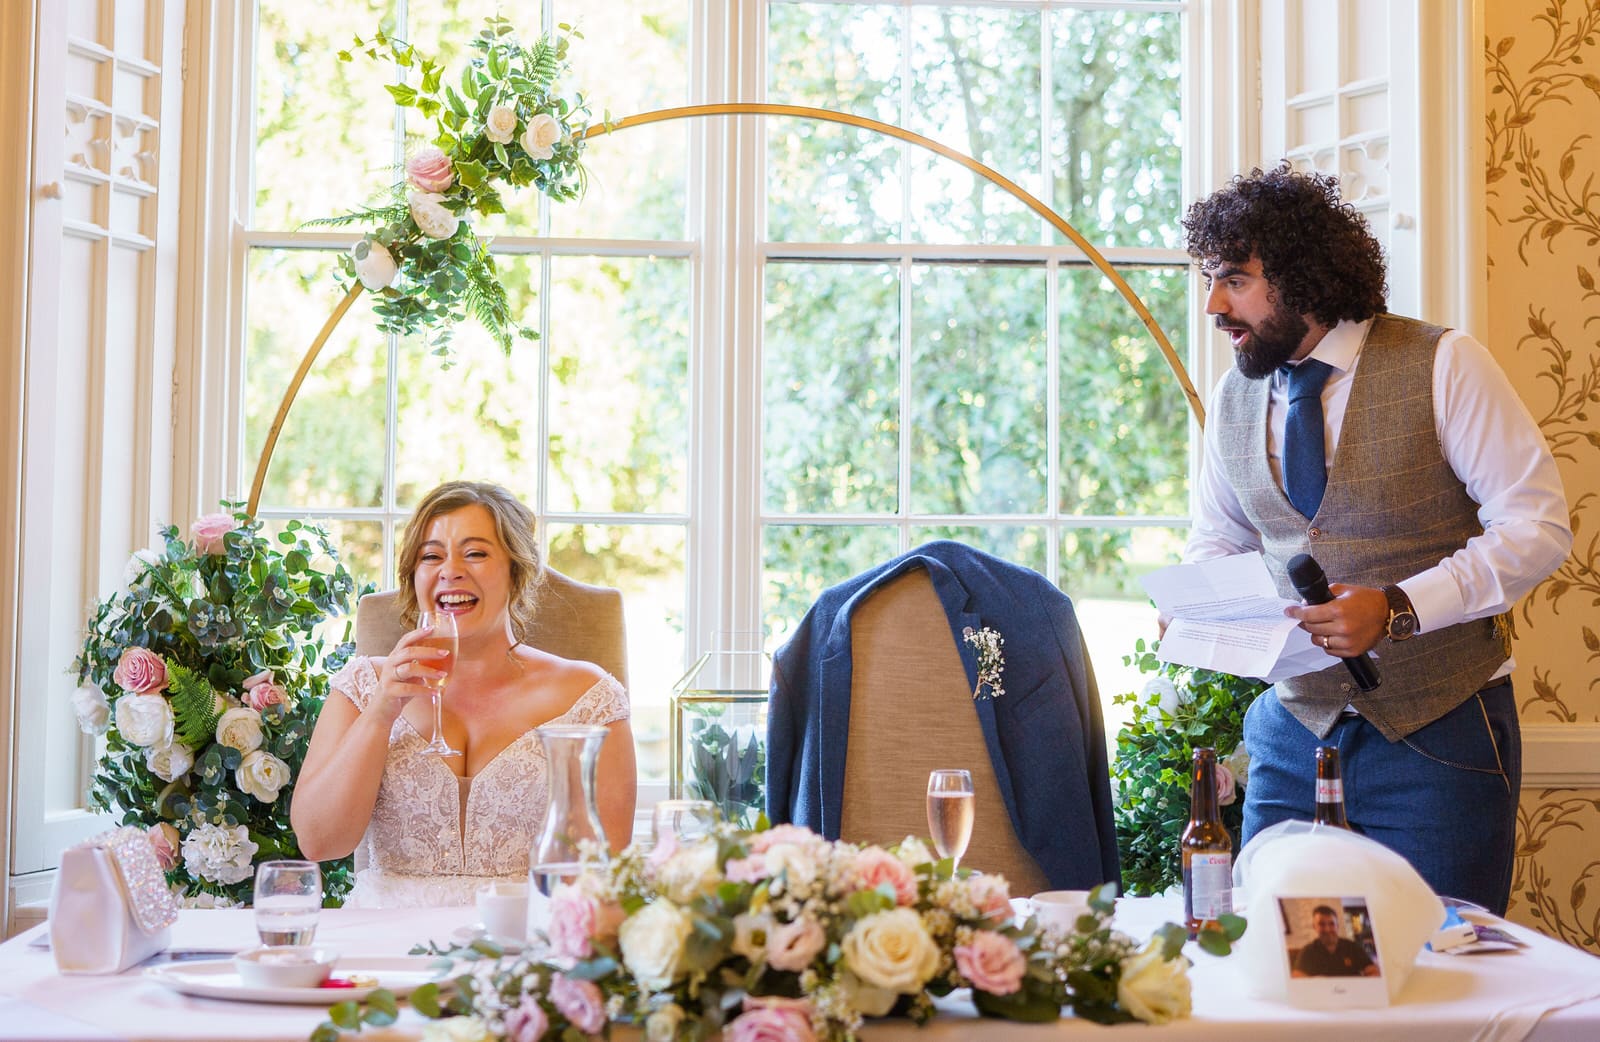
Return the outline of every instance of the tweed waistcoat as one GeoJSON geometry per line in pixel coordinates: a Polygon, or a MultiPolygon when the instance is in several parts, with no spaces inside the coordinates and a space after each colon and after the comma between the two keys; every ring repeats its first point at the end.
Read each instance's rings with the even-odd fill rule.
{"type": "MultiPolygon", "coordinates": [[[[1482,531],[1475,503],[1443,457],[1436,432],[1432,390],[1433,360],[1442,328],[1383,314],[1373,320],[1361,352],[1322,503],[1310,522],[1292,506],[1270,470],[1267,449],[1268,380],[1250,380],[1232,369],[1224,378],[1216,416],[1223,471],[1263,542],[1264,556],[1282,597],[1298,600],[1285,566],[1299,552],[1313,555],[1332,582],[1375,587],[1395,583],[1436,565],[1482,531]]],[[[1374,650],[1382,683],[1374,692],[1360,692],[1342,663],[1277,684],[1277,693],[1284,706],[1311,731],[1325,738],[1346,704],[1352,704],[1392,742],[1439,718],[1483,686],[1506,659],[1506,650],[1490,618],[1421,633],[1404,642],[1381,641],[1374,650]]]]}

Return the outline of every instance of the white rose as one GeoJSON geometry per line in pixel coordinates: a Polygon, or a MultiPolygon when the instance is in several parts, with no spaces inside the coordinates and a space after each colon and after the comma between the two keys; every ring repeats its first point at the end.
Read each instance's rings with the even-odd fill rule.
{"type": "Polygon", "coordinates": [[[686,942],[693,929],[691,917],[685,910],[666,900],[658,900],[652,902],[622,923],[619,933],[619,943],[624,963],[645,991],[658,991],[671,986],[678,977],[686,942]]]}
{"type": "Polygon", "coordinates": [[[936,859],[924,841],[915,837],[909,836],[896,846],[896,854],[903,863],[910,867],[915,868],[921,865],[931,863],[936,859]]]}
{"type": "Polygon", "coordinates": [[[496,1042],[497,1036],[491,1031],[483,1018],[476,1016],[461,1016],[429,1021],[422,1027],[421,1042],[496,1042]]]}
{"type": "Polygon", "coordinates": [[[645,1024],[645,1034],[646,1042],[673,1042],[678,1028],[685,1016],[683,1009],[674,1003],[670,1003],[648,1015],[645,1024]]]}
{"type": "Polygon", "coordinates": [[[164,781],[169,783],[186,774],[194,764],[193,751],[181,743],[171,742],[163,746],[147,748],[145,754],[146,765],[150,770],[164,781]]]}
{"type": "Polygon", "coordinates": [[[442,205],[443,194],[412,191],[407,195],[411,216],[423,234],[436,239],[448,239],[456,233],[460,218],[442,205]]]}
{"type": "Polygon", "coordinates": [[[388,250],[381,244],[370,239],[363,239],[352,248],[353,261],[355,273],[364,287],[371,291],[381,290],[393,284],[398,273],[398,265],[388,250]]]}
{"type": "Polygon", "coordinates": [[[559,124],[551,115],[540,113],[531,118],[520,140],[523,149],[534,160],[546,160],[553,157],[555,144],[561,139],[561,132],[559,124]]]}
{"type": "Polygon", "coordinates": [[[1184,958],[1164,959],[1159,940],[1152,940],[1142,949],[1124,960],[1117,990],[1118,1003],[1124,1010],[1145,1023],[1160,1024],[1188,1016],[1191,1011],[1191,985],[1184,958]]]}
{"type": "Polygon", "coordinates": [[[134,552],[126,562],[123,575],[125,586],[132,587],[148,577],[149,569],[160,565],[161,557],[157,552],[149,548],[145,548],[134,552]]]}
{"type": "Polygon", "coordinates": [[[198,826],[183,840],[182,851],[185,868],[193,877],[223,884],[237,883],[251,876],[253,858],[259,848],[257,844],[249,839],[247,827],[242,825],[229,828],[207,823],[198,826]]]}
{"type": "Polygon", "coordinates": [[[239,789],[261,802],[268,803],[274,802],[280,791],[291,779],[292,773],[288,764],[274,755],[257,749],[245,755],[235,773],[235,780],[239,789]]]}
{"type": "Polygon", "coordinates": [[[696,897],[712,893],[721,880],[718,863],[718,852],[715,842],[698,842],[679,848],[658,869],[658,882],[664,894],[672,901],[679,904],[687,904],[696,897]]]}
{"type": "Polygon", "coordinates": [[[165,696],[124,693],[115,703],[115,723],[123,738],[135,745],[146,748],[165,745],[172,741],[175,721],[172,710],[165,696]]]}
{"type": "Polygon", "coordinates": [[[518,121],[514,108],[504,105],[494,105],[485,117],[485,136],[492,142],[502,144],[509,143],[514,135],[518,121]]]}
{"type": "Polygon", "coordinates": [[[1240,741],[1232,752],[1221,761],[1233,774],[1240,787],[1248,787],[1248,774],[1251,760],[1250,755],[1243,741],[1240,741]]]}
{"type": "Polygon", "coordinates": [[[918,992],[939,968],[940,949],[929,935],[919,915],[910,908],[896,908],[870,915],[854,924],[841,942],[844,965],[866,984],[904,994],[918,992]]]}
{"type": "Polygon", "coordinates": [[[218,743],[245,753],[258,749],[263,741],[261,718],[257,711],[244,707],[233,707],[223,713],[216,726],[215,739],[218,743]]]}
{"type": "Polygon", "coordinates": [[[103,691],[94,686],[84,686],[75,691],[71,700],[74,713],[79,727],[84,734],[93,735],[103,734],[108,728],[111,715],[110,705],[103,691]]]}
{"type": "Polygon", "coordinates": [[[1169,715],[1175,715],[1178,708],[1192,701],[1192,693],[1179,691],[1169,678],[1157,676],[1150,679],[1143,687],[1141,693],[1141,701],[1148,705],[1151,696],[1158,696],[1158,707],[1169,715]]]}
{"type": "Polygon", "coordinates": [[[817,878],[818,867],[811,851],[799,843],[777,843],[768,849],[765,856],[769,875],[774,877],[769,889],[773,894],[805,892],[817,878]]]}

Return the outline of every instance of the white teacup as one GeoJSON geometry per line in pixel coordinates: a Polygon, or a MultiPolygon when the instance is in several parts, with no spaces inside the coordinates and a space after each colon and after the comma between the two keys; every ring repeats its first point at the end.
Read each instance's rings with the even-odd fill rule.
{"type": "Polygon", "coordinates": [[[526,942],[528,932],[528,900],[529,891],[527,882],[493,882],[479,889],[476,896],[476,907],[481,925],[490,937],[504,941],[526,942]]]}
{"type": "Polygon", "coordinates": [[[1049,890],[1032,895],[1030,902],[1034,917],[1044,926],[1058,932],[1065,932],[1074,930],[1079,917],[1090,913],[1089,897],[1091,892],[1085,890],[1049,890]]]}

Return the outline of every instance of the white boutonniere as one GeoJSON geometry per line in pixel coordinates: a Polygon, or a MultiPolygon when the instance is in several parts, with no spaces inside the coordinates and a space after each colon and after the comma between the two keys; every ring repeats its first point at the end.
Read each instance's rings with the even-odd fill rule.
{"type": "Polygon", "coordinates": [[[985,697],[996,698],[1003,696],[1004,690],[1001,683],[1004,664],[1004,659],[1001,650],[1004,640],[1000,633],[988,627],[975,630],[969,626],[963,630],[964,641],[975,649],[978,658],[977,681],[973,694],[975,700],[985,697]]]}

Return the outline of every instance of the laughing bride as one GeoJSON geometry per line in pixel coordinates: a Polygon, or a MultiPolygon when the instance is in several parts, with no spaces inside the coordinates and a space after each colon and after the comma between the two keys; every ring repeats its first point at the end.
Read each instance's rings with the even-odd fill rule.
{"type": "Polygon", "coordinates": [[[545,816],[549,796],[546,757],[534,729],[548,723],[601,724],[611,731],[599,758],[597,789],[602,826],[614,849],[626,845],[631,833],[637,786],[628,695],[618,681],[595,665],[555,657],[521,642],[533,615],[542,566],[531,511],[507,490],[489,483],[449,482],[427,494],[407,526],[398,569],[402,619],[414,625],[420,607],[455,616],[459,647],[443,698],[443,736],[462,756],[438,756],[425,751],[433,726],[428,681],[443,677],[444,653],[423,644],[431,630],[413,628],[386,657],[355,657],[336,675],[312,737],[293,799],[290,819],[304,854],[318,860],[340,858],[362,847],[356,884],[346,904],[367,907],[471,904],[485,882],[527,878],[529,852],[545,816]]]}

